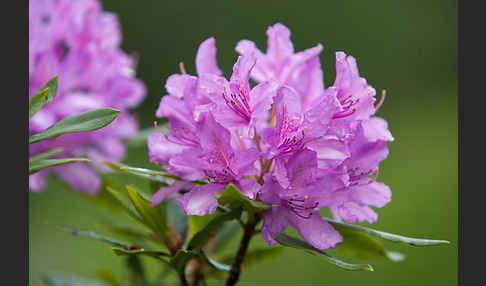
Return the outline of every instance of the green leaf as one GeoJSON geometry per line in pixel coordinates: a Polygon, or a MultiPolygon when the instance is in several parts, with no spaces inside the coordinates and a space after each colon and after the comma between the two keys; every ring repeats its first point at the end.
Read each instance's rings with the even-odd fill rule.
{"type": "Polygon", "coordinates": [[[72,274],[60,273],[44,273],[42,279],[44,283],[48,286],[111,286],[103,282],[88,279],[77,276],[72,274]]]}
{"type": "Polygon", "coordinates": [[[149,250],[145,250],[144,248],[140,248],[133,246],[127,248],[116,247],[112,247],[112,249],[116,255],[120,256],[125,255],[143,255],[158,258],[170,256],[170,254],[166,252],[161,251],[149,250]]]}
{"type": "Polygon", "coordinates": [[[111,238],[103,236],[91,231],[74,230],[67,227],[65,227],[61,226],[60,228],[65,231],[73,235],[78,236],[83,236],[98,240],[109,244],[116,247],[126,248],[130,248],[129,247],[128,245],[117,241],[111,238]]]}
{"type": "Polygon", "coordinates": [[[55,166],[60,165],[78,162],[89,162],[90,160],[86,158],[64,158],[62,159],[51,159],[41,160],[29,161],[29,174],[33,174],[46,168],[55,166]]]}
{"type": "Polygon", "coordinates": [[[405,256],[395,253],[395,255],[389,255],[389,252],[387,251],[382,243],[370,235],[353,229],[346,228],[339,226],[334,226],[336,230],[340,233],[343,238],[342,242],[337,244],[336,251],[340,252],[345,253],[359,259],[367,260],[378,259],[388,259],[392,261],[397,262],[403,260],[405,256]]]}
{"type": "Polygon", "coordinates": [[[54,138],[64,134],[73,133],[93,131],[104,127],[111,123],[120,113],[120,111],[112,108],[103,108],[92,110],[76,115],[64,118],[52,126],[41,132],[30,136],[29,141],[29,145],[37,142],[54,138]]]}
{"type": "Polygon", "coordinates": [[[106,186],[106,189],[113,197],[126,212],[128,215],[134,219],[142,224],[144,224],[143,220],[142,219],[139,215],[135,208],[132,204],[126,192],[121,191],[120,187],[113,184],[106,186]]]}
{"type": "Polygon", "coordinates": [[[179,273],[183,273],[185,268],[185,266],[193,257],[197,255],[195,252],[186,250],[179,250],[173,258],[169,262],[174,269],[179,273]]]}
{"type": "Polygon", "coordinates": [[[412,238],[394,234],[384,232],[365,227],[357,225],[354,225],[338,222],[328,218],[323,218],[327,221],[336,227],[346,228],[351,229],[369,234],[377,237],[383,239],[399,243],[403,243],[414,246],[431,246],[445,244],[450,244],[450,242],[445,240],[440,240],[422,239],[412,238]]]}
{"type": "Polygon", "coordinates": [[[225,222],[237,218],[241,215],[241,209],[234,209],[229,212],[221,213],[217,215],[209,221],[205,227],[195,234],[189,242],[187,248],[190,250],[199,250],[212,238],[216,235],[225,222]]]}
{"type": "Polygon", "coordinates": [[[227,186],[223,194],[216,193],[216,197],[220,205],[229,205],[234,208],[238,208],[240,207],[247,211],[249,215],[250,220],[254,219],[255,214],[272,207],[263,203],[259,201],[253,201],[249,199],[240,192],[236,186],[230,183],[227,186]]]}
{"type": "Polygon", "coordinates": [[[352,264],[344,262],[336,258],[331,256],[323,251],[319,250],[308,244],[304,241],[290,236],[282,233],[275,237],[275,240],[282,245],[285,246],[294,248],[304,250],[310,254],[319,255],[325,258],[329,262],[341,268],[346,270],[350,270],[354,271],[359,270],[374,271],[371,265],[367,264],[352,264]]]}
{"type": "MultiPolygon", "coordinates": [[[[267,247],[256,248],[251,250],[246,253],[243,263],[244,266],[250,266],[262,262],[270,260],[282,254],[284,249],[285,248],[276,246],[271,248],[267,247]]],[[[234,261],[234,256],[227,256],[221,260],[225,263],[230,264],[234,261]]]]}
{"type": "Polygon", "coordinates": [[[44,85],[29,101],[29,118],[31,118],[46,104],[52,101],[55,96],[57,92],[58,84],[58,76],[55,76],[44,85]]]}
{"type": "Polygon", "coordinates": [[[154,181],[167,184],[172,184],[177,177],[172,176],[165,172],[142,168],[132,167],[120,163],[107,162],[103,163],[115,171],[123,173],[127,173],[144,178],[154,181]]]}
{"type": "Polygon", "coordinates": [[[136,210],[140,216],[145,225],[154,231],[162,240],[168,244],[171,242],[167,235],[167,214],[165,205],[163,202],[155,207],[152,207],[151,202],[141,197],[137,190],[131,186],[125,186],[129,197],[136,210]]]}
{"type": "Polygon", "coordinates": [[[29,158],[29,163],[33,162],[47,159],[53,156],[58,154],[63,151],[63,149],[59,147],[50,150],[46,152],[41,153],[35,156],[29,158]]]}
{"type": "Polygon", "coordinates": [[[203,228],[207,226],[207,224],[218,214],[214,213],[210,215],[198,216],[189,216],[188,237],[191,238],[198,232],[202,230],[203,228]]]}
{"type": "Polygon", "coordinates": [[[208,264],[210,266],[214,269],[218,271],[226,272],[230,272],[231,270],[231,266],[229,265],[218,262],[209,257],[205,252],[201,250],[200,253],[203,258],[208,264]]]}

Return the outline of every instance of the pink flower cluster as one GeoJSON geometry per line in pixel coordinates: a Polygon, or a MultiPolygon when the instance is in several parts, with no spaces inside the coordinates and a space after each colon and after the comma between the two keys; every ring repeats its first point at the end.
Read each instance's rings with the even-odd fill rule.
{"type": "MultiPolygon", "coordinates": [[[[137,133],[138,126],[136,121],[126,110],[135,106],[145,98],[146,89],[143,83],[135,78],[134,60],[120,49],[121,35],[117,16],[103,11],[98,0],[30,0],[29,5],[29,97],[33,96],[47,81],[56,75],[59,75],[59,86],[57,95],[54,100],[39,111],[29,122],[29,134],[38,133],[64,118],[96,108],[111,107],[122,111],[121,115],[110,125],[98,131],[66,135],[50,140],[30,145],[30,155],[35,155],[57,147],[62,147],[64,151],[58,155],[62,157],[75,156],[88,156],[96,163],[104,160],[120,161],[125,153],[125,148],[121,140],[132,137],[137,133]]],[[[78,191],[94,193],[99,189],[100,181],[93,166],[86,163],[76,163],[50,168],[78,191]]],[[[30,188],[35,191],[44,189],[47,170],[30,175],[29,182],[30,188]]]]}
{"type": "Polygon", "coordinates": [[[148,140],[150,159],[171,173],[186,180],[164,188],[153,196],[153,206],[170,197],[175,198],[189,215],[205,215],[214,212],[218,204],[214,196],[216,192],[222,193],[229,183],[234,183],[248,198],[274,205],[271,209],[263,212],[262,237],[271,245],[276,243],[274,237],[282,232],[289,225],[293,226],[308,243],[319,249],[331,248],[343,240],[340,234],[318,214],[320,209],[329,208],[335,219],[353,223],[362,221],[373,222],[378,218],[371,206],[381,208],[391,200],[391,190],[384,184],[378,181],[378,164],[388,156],[387,141],[394,141],[385,120],[374,116],[381,102],[375,105],[375,89],[360,77],[355,59],[342,52],[336,52],[336,78],[332,86],[325,88],[319,57],[322,48],[321,44],[303,51],[295,52],[290,37],[290,31],[281,24],[275,24],[267,29],[268,42],[266,54],[259,50],[253,42],[244,39],[237,44],[236,51],[240,54],[229,80],[222,76],[222,71],[217,67],[215,40],[210,37],[200,45],[196,58],[197,76],[182,73],[171,75],[166,84],[168,95],[164,96],[156,113],[156,117],[167,117],[170,123],[168,136],[156,131],[148,140]],[[190,181],[208,179],[208,185],[194,186],[190,181]],[[177,195],[177,190],[189,190],[183,195],[177,195]],[[255,85],[250,84],[250,79],[254,80],[255,85]]]}

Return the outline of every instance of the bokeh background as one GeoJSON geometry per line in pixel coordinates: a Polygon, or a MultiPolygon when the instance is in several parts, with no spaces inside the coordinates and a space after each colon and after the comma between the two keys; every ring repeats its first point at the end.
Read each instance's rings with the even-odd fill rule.
{"type": "MultiPolygon", "coordinates": [[[[304,1],[252,1],[162,1],[102,0],[104,9],[118,14],[123,32],[123,50],[139,54],[138,75],[148,86],[148,95],[144,103],[134,111],[139,117],[142,128],[151,127],[158,104],[164,93],[165,78],[178,71],[178,63],[184,61],[187,72],[195,74],[194,59],[199,43],[208,37],[215,36],[218,49],[218,63],[228,77],[238,54],[233,49],[239,40],[244,38],[254,40],[262,50],[266,49],[266,28],[279,21],[291,28],[293,42],[297,51],[322,43],[324,48],[321,58],[326,86],[332,84],[334,76],[334,52],[340,50],[356,56],[361,74],[380,92],[386,88],[388,96],[378,115],[387,119],[395,141],[389,144],[390,154],[380,167],[380,179],[392,188],[392,203],[379,210],[379,219],[372,227],[382,230],[411,236],[451,240],[452,247],[415,248],[387,243],[386,247],[406,254],[404,262],[370,261],[376,272],[349,272],[339,269],[319,258],[293,249],[286,249],[281,258],[245,268],[239,285],[392,285],[457,285],[458,176],[457,89],[457,1],[445,0],[304,1]]],[[[88,239],[75,237],[58,230],[55,226],[61,224],[87,229],[95,229],[100,219],[125,220],[124,216],[108,214],[105,209],[93,205],[51,175],[49,186],[42,194],[29,193],[29,285],[42,285],[41,273],[45,271],[73,272],[88,277],[95,277],[95,271],[100,268],[111,269],[114,274],[123,276],[123,260],[113,254],[107,245],[88,239]]],[[[146,146],[130,148],[130,156],[124,162],[149,167],[146,146]]],[[[144,260],[152,273],[157,266],[144,260]]],[[[263,240],[258,237],[254,243],[263,246],[263,240]]]]}

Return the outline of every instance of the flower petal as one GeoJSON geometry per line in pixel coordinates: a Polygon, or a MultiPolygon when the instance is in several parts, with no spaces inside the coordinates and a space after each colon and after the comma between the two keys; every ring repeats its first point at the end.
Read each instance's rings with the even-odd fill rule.
{"type": "Polygon", "coordinates": [[[178,98],[186,98],[190,94],[195,92],[197,82],[197,78],[193,76],[182,74],[174,74],[169,76],[166,82],[165,88],[169,94],[174,96],[178,98]]]}
{"type": "Polygon", "coordinates": [[[315,170],[317,167],[317,159],[316,152],[312,151],[308,149],[304,149],[296,153],[291,156],[286,164],[287,174],[289,178],[291,187],[294,188],[301,188],[306,186],[311,183],[314,179],[315,174],[315,170]]]}
{"type": "Polygon", "coordinates": [[[261,231],[262,235],[264,239],[268,245],[274,245],[277,243],[274,238],[274,237],[283,232],[289,223],[287,219],[288,213],[289,212],[285,207],[275,206],[268,210],[262,212],[263,216],[263,223],[261,231]]]}
{"type": "Polygon", "coordinates": [[[237,94],[242,94],[245,96],[249,94],[250,90],[250,86],[248,82],[252,68],[255,66],[256,60],[255,56],[252,54],[247,55],[243,55],[238,57],[237,61],[233,67],[233,72],[230,81],[230,91],[234,94],[239,95],[237,94]]]}
{"type": "Polygon", "coordinates": [[[268,125],[267,122],[269,119],[269,111],[273,102],[273,97],[275,97],[279,86],[278,82],[274,81],[267,81],[269,82],[262,83],[256,86],[251,90],[249,95],[250,101],[250,107],[252,112],[249,127],[250,136],[253,137],[254,135],[254,127],[259,131],[268,125]]]}
{"type": "Polygon", "coordinates": [[[192,189],[194,185],[190,183],[181,181],[177,181],[172,184],[172,185],[164,187],[161,187],[152,197],[152,206],[156,206],[168,198],[175,198],[179,197],[178,192],[180,190],[184,189],[188,190],[192,189]]]}
{"type": "Polygon", "coordinates": [[[341,163],[350,156],[350,152],[348,147],[345,143],[340,141],[336,139],[327,139],[322,140],[314,140],[305,144],[309,149],[314,151],[317,153],[318,163],[318,167],[322,169],[333,168],[337,167],[341,163]]]}
{"type": "Polygon", "coordinates": [[[370,207],[356,203],[351,201],[352,202],[347,202],[339,206],[332,208],[333,215],[337,215],[338,220],[343,219],[350,223],[355,223],[363,221],[368,221],[366,222],[372,223],[376,221],[378,216],[370,207]]]}
{"type": "Polygon", "coordinates": [[[275,64],[280,65],[284,64],[284,62],[288,57],[292,56],[294,52],[294,48],[290,38],[291,33],[289,29],[283,25],[278,23],[268,28],[266,33],[268,38],[267,45],[267,57],[275,64]]]}
{"type": "Polygon", "coordinates": [[[218,68],[217,64],[216,55],[216,51],[215,38],[211,37],[202,42],[199,47],[196,57],[196,66],[197,74],[200,75],[206,73],[214,74],[219,76],[222,75],[222,71],[218,68]]]}
{"type": "Polygon", "coordinates": [[[213,184],[207,184],[199,187],[195,187],[190,191],[177,200],[182,206],[184,210],[187,215],[195,215],[200,216],[207,215],[212,213],[217,209],[218,203],[215,197],[215,192],[223,193],[225,189],[225,185],[212,183],[213,184]]]}
{"type": "Polygon", "coordinates": [[[373,117],[368,120],[361,122],[363,129],[363,134],[370,142],[374,142],[378,140],[389,141],[393,141],[394,139],[392,135],[388,129],[388,124],[384,119],[377,117],[373,117]]]}
{"type": "Polygon", "coordinates": [[[149,153],[150,161],[155,163],[164,164],[168,162],[170,158],[182,152],[188,148],[183,145],[174,143],[168,140],[166,135],[159,132],[155,132],[149,136],[147,142],[149,153]]]}
{"type": "Polygon", "coordinates": [[[272,78],[272,72],[265,55],[257,48],[254,42],[246,40],[241,40],[236,47],[236,51],[241,55],[246,55],[253,54],[257,59],[256,65],[251,72],[251,77],[256,81],[260,83],[264,82],[272,78]]]}
{"type": "Polygon", "coordinates": [[[29,176],[29,187],[32,191],[37,192],[39,192],[43,190],[46,184],[46,180],[45,175],[46,177],[46,172],[42,171],[40,171],[29,176]]]}
{"type": "Polygon", "coordinates": [[[300,235],[311,245],[318,249],[322,250],[330,248],[335,248],[337,243],[342,242],[342,236],[327,222],[320,216],[318,212],[316,212],[308,218],[306,219],[293,214],[288,216],[289,223],[295,228],[296,228],[300,235]]]}
{"type": "Polygon", "coordinates": [[[383,183],[379,182],[372,182],[372,183],[349,188],[350,198],[362,204],[375,206],[380,208],[384,206],[391,201],[391,191],[389,187],[383,183]]]}

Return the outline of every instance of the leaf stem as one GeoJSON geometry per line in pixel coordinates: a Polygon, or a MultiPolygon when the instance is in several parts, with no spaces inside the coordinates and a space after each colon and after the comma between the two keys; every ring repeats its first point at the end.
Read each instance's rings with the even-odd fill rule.
{"type": "Polygon", "coordinates": [[[226,286],[231,286],[236,284],[239,278],[242,264],[249,246],[249,243],[253,235],[256,226],[260,220],[260,216],[256,216],[254,220],[252,220],[245,224],[244,231],[237,254],[231,268],[230,274],[226,282],[226,286]]]}

